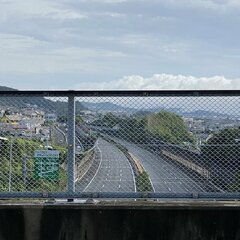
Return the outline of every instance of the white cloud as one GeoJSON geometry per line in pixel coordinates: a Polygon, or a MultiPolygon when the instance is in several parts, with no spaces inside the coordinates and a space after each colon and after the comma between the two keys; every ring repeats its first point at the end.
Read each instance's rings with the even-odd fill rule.
{"type": "Polygon", "coordinates": [[[23,74],[36,73],[40,74],[49,73],[61,73],[72,72],[76,73],[87,72],[94,72],[100,70],[98,69],[109,71],[108,66],[104,67],[104,61],[110,59],[117,59],[127,57],[124,53],[116,51],[111,51],[103,49],[86,48],[76,47],[68,47],[56,45],[50,42],[41,41],[32,37],[14,34],[0,34],[0,73],[12,73],[14,74],[19,73],[23,74]]]}
{"type": "Polygon", "coordinates": [[[215,89],[219,90],[224,89],[229,90],[236,89],[240,89],[240,79],[228,79],[222,76],[206,77],[199,77],[199,78],[191,76],[176,75],[164,74],[156,74],[148,78],[145,78],[141,76],[135,75],[130,76],[126,76],[116,81],[98,83],[94,83],[93,85],[89,84],[85,84],[85,86],[77,86],[77,88],[94,89],[92,88],[99,89],[125,90],[200,90],[215,89]]]}
{"type": "MultiPolygon", "coordinates": [[[[145,3],[150,4],[153,2],[161,3],[168,6],[175,7],[187,8],[192,7],[201,7],[215,9],[234,7],[240,7],[240,1],[238,0],[79,0],[79,2],[88,2],[107,3],[112,4],[116,3],[131,2],[137,3],[142,2],[147,2],[145,3]]],[[[67,2],[71,2],[71,0],[67,1],[67,0],[64,1],[67,2]]]]}
{"type": "Polygon", "coordinates": [[[95,13],[96,16],[103,16],[115,18],[119,18],[126,17],[126,14],[124,14],[116,12],[105,12],[101,13],[95,13]]]}
{"type": "Polygon", "coordinates": [[[44,16],[47,18],[50,18],[56,20],[78,20],[87,18],[87,16],[82,14],[80,14],[76,12],[68,10],[60,10],[62,11],[57,10],[59,11],[50,12],[44,16]]]}
{"type": "MultiPolygon", "coordinates": [[[[79,79],[95,79],[104,81],[128,74],[135,73],[143,76],[127,76],[117,81],[107,82],[98,85],[93,82],[95,88],[118,89],[152,89],[215,88],[239,88],[239,80],[226,79],[222,77],[202,78],[159,74],[147,78],[141,77],[153,72],[167,72],[171,73],[182,72],[192,75],[212,76],[217,75],[230,75],[239,78],[240,74],[239,67],[239,32],[237,27],[239,20],[235,14],[230,14],[225,18],[221,19],[217,14],[197,8],[224,9],[237,9],[240,4],[240,0],[84,0],[75,1],[71,0],[0,0],[0,75],[5,75],[5,79],[11,79],[10,75],[20,73],[27,75],[32,73],[50,80],[52,73],[62,75],[64,73],[75,76],[79,79]],[[120,6],[110,6],[110,3],[119,3],[126,2],[120,6]],[[192,9],[187,13],[177,8],[188,8],[192,9]],[[168,10],[163,5],[175,8],[173,12],[168,10]],[[195,13],[194,8],[199,12],[195,18],[191,16],[195,13]],[[109,5],[101,5],[101,3],[109,3],[109,5]],[[77,21],[86,18],[87,20],[77,21]]],[[[90,82],[86,82],[86,88],[92,88],[90,82]]],[[[59,80],[59,85],[63,84],[59,80]]]]}
{"type": "Polygon", "coordinates": [[[174,8],[178,7],[183,8],[200,8],[198,7],[211,9],[218,10],[226,10],[230,8],[233,8],[240,7],[240,1],[238,0],[167,0],[169,1],[161,0],[157,0],[157,2],[160,2],[168,6],[174,7],[174,8]]]}
{"type": "Polygon", "coordinates": [[[31,49],[45,47],[49,44],[47,42],[41,41],[33,37],[20,35],[14,34],[8,34],[0,33],[0,52],[1,54],[6,53],[14,53],[19,52],[28,51],[31,49]]]}
{"type": "Polygon", "coordinates": [[[128,2],[132,2],[137,0],[79,0],[79,2],[93,2],[108,3],[115,3],[128,2]]]}
{"type": "Polygon", "coordinates": [[[86,16],[85,15],[71,9],[67,9],[66,6],[64,6],[53,1],[41,0],[6,0],[0,2],[0,20],[5,21],[12,18],[16,19],[17,18],[23,19],[36,18],[44,18],[56,20],[72,20],[86,18],[86,16]]]}
{"type": "Polygon", "coordinates": [[[122,57],[126,57],[126,55],[124,53],[115,51],[105,51],[107,50],[84,48],[72,47],[70,48],[65,48],[57,49],[52,51],[51,54],[58,56],[68,56],[84,58],[92,58],[99,57],[103,58],[106,57],[115,58],[122,57]]]}

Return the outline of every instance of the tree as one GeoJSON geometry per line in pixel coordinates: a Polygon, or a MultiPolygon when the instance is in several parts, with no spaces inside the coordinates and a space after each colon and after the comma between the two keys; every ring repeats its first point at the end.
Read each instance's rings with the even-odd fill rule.
{"type": "Polygon", "coordinates": [[[67,123],[68,119],[66,115],[61,115],[60,117],[59,115],[57,121],[61,123],[67,123]]]}
{"type": "Polygon", "coordinates": [[[121,121],[121,119],[113,114],[112,113],[108,113],[103,117],[102,122],[104,124],[108,127],[110,127],[110,128],[115,126],[115,125],[121,121]]]}
{"type": "Polygon", "coordinates": [[[239,146],[240,136],[240,128],[232,128],[230,129],[225,129],[221,131],[218,133],[213,134],[213,135],[202,148],[202,153],[205,160],[209,162],[210,161],[226,163],[233,161],[239,161],[240,159],[240,150],[239,146]]]}
{"type": "Polygon", "coordinates": [[[146,135],[147,134],[145,130],[146,120],[145,118],[139,117],[130,117],[128,118],[122,119],[122,121],[120,123],[120,129],[119,134],[124,138],[128,140],[133,142],[142,143],[145,141],[146,135]]]}
{"type": "MultiPolygon", "coordinates": [[[[44,148],[39,141],[31,139],[14,138],[1,142],[0,151],[0,180],[0,191],[8,191],[9,183],[9,167],[11,166],[12,175],[11,188],[12,191],[59,191],[65,189],[67,180],[66,175],[66,171],[60,166],[60,176],[59,181],[39,180],[34,179],[33,175],[34,163],[34,152],[37,150],[44,150],[44,148]],[[24,183],[23,178],[23,159],[26,158],[26,166],[27,170],[26,179],[26,183],[24,183]]],[[[60,164],[66,162],[67,154],[67,148],[62,147],[58,146],[54,146],[54,149],[60,151],[60,164]]]]}
{"type": "Polygon", "coordinates": [[[182,118],[179,116],[177,114],[165,111],[159,111],[161,112],[155,114],[151,114],[146,117],[146,131],[151,135],[165,142],[176,144],[181,144],[185,142],[189,142],[193,143],[194,142],[194,138],[192,134],[188,131],[186,126],[182,118]]]}
{"type": "Polygon", "coordinates": [[[84,123],[84,122],[81,116],[80,115],[76,115],[75,120],[76,124],[79,125],[84,123]]]}
{"type": "Polygon", "coordinates": [[[202,159],[207,167],[211,172],[212,179],[216,185],[217,185],[221,188],[228,190],[235,191],[239,191],[240,183],[240,127],[236,128],[231,128],[222,130],[219,132],[214,134],[206,143],[201,149],[202,159]]]}

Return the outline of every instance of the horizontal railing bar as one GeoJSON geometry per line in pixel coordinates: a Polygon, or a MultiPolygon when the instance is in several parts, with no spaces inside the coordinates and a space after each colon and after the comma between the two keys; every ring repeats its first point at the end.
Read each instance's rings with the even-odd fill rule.
{"type": "Polygon", "coordinates": [[[127,192],[92,192],[94,193],[88,192],[78,192],[73,193],[61,192],[57,193],[51,192],[47,193],[35,192],[0,192],[0,199],[15,198],[39,198],[37,199],[61,198],[67,199],[68,198],[80,198],[85,199],[89,198],[98,199],[100,198],[105,199],[214,199],[218,200],[227,199],[240,199],[240,192],[234,193],[161,193],[153,192],[155,193],[127,192]]]}
{"type": "Polygon", "coordinates": [[[70,193],[66,192],[61,192],[57,193],[51,192],[45,193],[44,191],[43,193],[37,192],[1,192],[0,194],[0,198],[105,198],[109,199],[113,198],[126,199],[145,198],[143,199],[154,198],[193,198],[193,194],[189,193],[183,193],[179,194],[175,193],[152,193],[130,192],[79,192],[70,193]]]}
{"type": "Polygon", "coordinates": [[[0,96],[19,96],[30,97],[34,96],[49,97],[62,97],[66,96],[89,97],[155,97],[159,96],[170,97],[211,97],[209,96],[215,97],[220,96],[240,96],[240,90],[135,90],[128,90],[124,91],[116,90],[105,90],[101,91],[95,90],[91,91],[87,90],[86,91],[70,90],[43,90],[39,91],[33,90],[19,90],[21,91],[15,90],[17,91],[0,91],[0,96]]]}
{"type": "Polygon", "coordinates": [[[198,198],[211,199],[240,199],[240,192],[230,193],[232,192],[226,193],[227,192],[221,193],[214,193],[208,192],[210,193],[199,193],[198,198]]]}

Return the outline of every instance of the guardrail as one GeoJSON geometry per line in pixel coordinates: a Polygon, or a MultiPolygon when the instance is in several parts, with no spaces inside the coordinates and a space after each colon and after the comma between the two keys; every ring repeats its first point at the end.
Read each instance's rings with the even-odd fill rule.
{"type": "Polygon", "coordinates": [[[240,198],[240,91],[235,91],[0,91],[0,198],[119,198],[165,198],[234,199],[240,198]]]}

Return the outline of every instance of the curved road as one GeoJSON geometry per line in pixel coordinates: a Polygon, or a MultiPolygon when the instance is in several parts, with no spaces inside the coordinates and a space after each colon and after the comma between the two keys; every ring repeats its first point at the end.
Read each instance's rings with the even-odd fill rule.
{"type": "MultiPolygon", "coordinates": [[[[94,174],[90,181],[84,187],[83,191],[88,192],[136,192],[135,180],[132,168],[128,160],[122,152],[118,148],[106,141],[101,138],[99,138],[97,142],[95,147],[96,155],[96,161],[99,161],[98,167],[91,170],[94,174]]],[[[79,191],[81,187],[81,180],[76,183],[76,189],[79,191]]]]}
{"type": "Polygon", "coordinates": [[[127,148],[129,152],[137,158],[143,166],[149,175],[155,192],[168,193],[184,193],[201,192],[205,192],[203,184],[197,179],[192,179],[179,168],[171,164],[166,161],[160,156],[154,154],[136,145],[120,139],[112,138],[117,142],[118,142],[127,148]]]}

